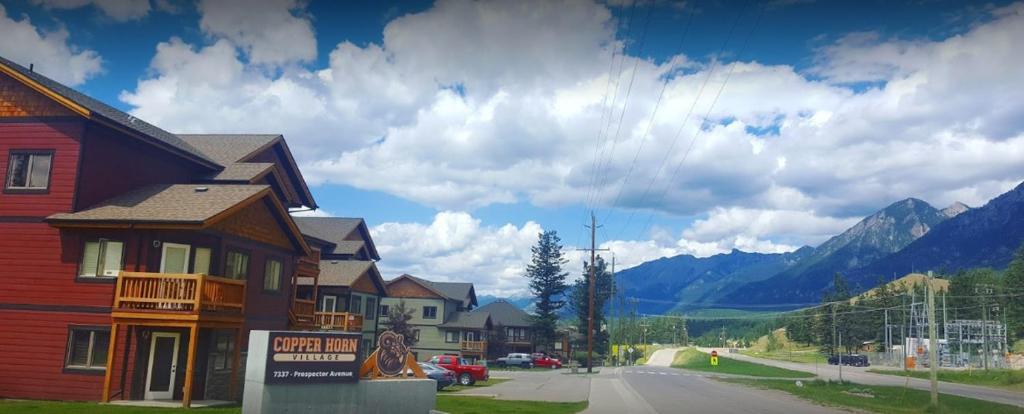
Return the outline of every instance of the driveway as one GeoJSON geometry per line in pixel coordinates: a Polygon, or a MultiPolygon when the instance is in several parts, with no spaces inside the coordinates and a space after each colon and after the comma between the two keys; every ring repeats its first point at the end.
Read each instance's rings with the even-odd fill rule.
{"type": "Polygon", "coordinates": [[[493,396],[497,399],[512,400],[524,400],[558,402],[577,402],[587,400],[590,393],[591,375],[570,375],[568,369],[545,371],[491,371],[492,378],[508,378],[512,380],[487,387],[476,387],[447,395],[482,395],[493,396]]]}

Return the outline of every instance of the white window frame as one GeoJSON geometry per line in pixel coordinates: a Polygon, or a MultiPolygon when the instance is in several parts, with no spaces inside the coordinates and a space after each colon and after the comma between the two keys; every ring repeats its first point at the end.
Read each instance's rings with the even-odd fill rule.
{"type": "Polygon", "coordinates": [[[78,274],[79,278],[116,278],[124,267],[126,243],[120,240],[99,238],[101,239],[89,240],[83,242],[78,274]],[[107,244],[112,242],[121,244],[121,253],[118,261],[116,270],[110,275],[106,274],[108,270],[106,265],[107,253],[107,244]],[[98,243],[96,263],[96,269],[93,270],[93,274],[86,273],[85,264],[85,257],[89,243],[98,243]]]}
{"type": "MultiPolygon", "coordinates": [[[[108,346],[110,339],[110,331],[94,327],[70,327],[65,359],[65,368],[81,370],[105,371],[107,360],[97,364],[94,360],[96,348],[96,337],[97,333],[107,334],[108,338],[108,346]],[[87,358],[86,365],[76,365],[72,364],[71,360],[75,337],[81,334],[88,334],[88,339],[87,358]]],[[[111,355],[107,355],[108,360],[111,355]]]]}
{"type": "Polygon", "coordinates": [[[167,257],[167,251],[169,247],[181,248],[185,249],[184,269],[183,273],[188,273],[191,263],[191,245],[185,244],[163,242],[162,245],[161,254],[160,273],[166,273],[167,257]]]}
{"type": "Polygon", "coordinates": [[[338,297],[335,295],[324,295],[321,304],[321,312],[336,312],[337,310],[338,297]],[[332,305],[329,309],[327,306],[328,299],[331,299],[332,305]]]}

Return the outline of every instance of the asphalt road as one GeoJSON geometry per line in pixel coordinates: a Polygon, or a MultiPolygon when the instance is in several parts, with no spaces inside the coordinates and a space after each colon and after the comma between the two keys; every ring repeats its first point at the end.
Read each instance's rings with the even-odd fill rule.
{"type": "Polygon", "coordinates": [[[618,375],[657,413],[745,413],[784,414],[841,413],[845,411],[815,405],[787,394],[775,391],[763,390],[720,382],[701,374],[691,373],[672,368],[651,366],[624,367],[618,375]]]}

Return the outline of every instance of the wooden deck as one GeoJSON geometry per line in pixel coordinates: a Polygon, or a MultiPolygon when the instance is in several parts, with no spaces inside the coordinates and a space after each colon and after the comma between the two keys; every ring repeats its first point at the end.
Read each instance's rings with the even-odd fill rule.
{"type": "Polygon", "coordinates": [[[482,356],[486,353],[487,347],[487,341],[464,341],[466,340],[460,342],[460,350],[464,353],[474,354],[478,354],[482,356]]]}
{"type": "Polygon", "coordinates": [[[363,316],[358,314],[345,312],[316,312],[314,316],[314,325],[317,329],[342,331],[351,332],[361,332],[363,327],[363,316]]]}
{"type": "Polygon", "coordinates": [[[198,274],[175,274],[123,272],[118,277],[112,311],[112,315],[115,320],[154,320],[196,322],[242,323],[245,312],[245,293],[246,283],[243,281],[198,274]]]}

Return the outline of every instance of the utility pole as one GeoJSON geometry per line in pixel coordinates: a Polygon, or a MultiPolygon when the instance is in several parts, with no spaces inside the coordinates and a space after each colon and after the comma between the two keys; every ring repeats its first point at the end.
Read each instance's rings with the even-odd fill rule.
{"type": "Polygon", "coordinates": [[[588,326],[587,341],[588,345],[587,358],[587,369],[588,373],[592,373],[592,359],[593,347],[594,325],[595,284],[596,284],[595,274],[596,266],[596,250],[607,251],[610,249],[596,249],[596,229],[600,227],[596,223],[596,218],[593,212],[591,212],[591,226],[585,226],[591,230],[591,246],[589,250],[591,258],[589,265],[588,286],[588,326]]]}
{"type": "MultiPolygon", "coordinates": [[[[989,367],[989,355],[990,351],[989,346],[988,319],[988,297],[987,295],[991,293],[991,289],[985,286],[984,291],[985,295],[982,296],[983,308],[983,322],[982,331],[983,351],[984,353],[983,358],[984,370],[988,371],[989,367]]],[[[975,288],[976,294],[979,290],[978,287],[975,288]]]]}
{"type": "Polygon", "coordinates": [[[933,272],[929,270],[927,284],[927,301],[929,313],[928,318],[929,324],[929,360],[931,391],[931,406],[938,409],[938,360],[937,356],[938,348],[937,329],[935,303],[933,281],[933,272]]]}
{"type": "MultiPolygon", "coordinates": [[[[612,299],[610,303],[609,315],[614,317],[615,313],[614,314],[616,288],[615,279],[615,256],[612,252],[612,268],[611,266],[612,286],[611,295],[612,299]]],[[[617,356],[612,352],[612,348],[615,343],[615,332],[611,330],[615,323],[609,323],[610,337],[611,338],[609,346],[609,354],[614,362],[613,366],[617,364],[617,356]]]]}

